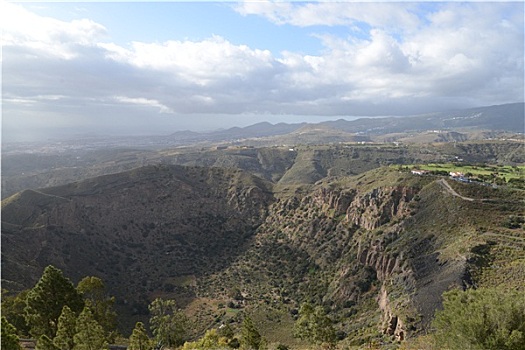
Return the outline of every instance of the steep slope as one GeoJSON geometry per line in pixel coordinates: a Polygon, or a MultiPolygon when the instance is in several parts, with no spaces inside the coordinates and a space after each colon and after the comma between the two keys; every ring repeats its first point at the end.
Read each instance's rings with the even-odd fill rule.
{"type": "MultiPolygon", "coordinates": [[[[323,305],[337,323],[338,335],[349,344],[357,344],[374,340],[403,339],[427,328],[436,308],[440,307],[441,293],[454,286],[461,287],[487,280],[485,272],[480,272],[479,261],[487,261],[488,256],[479,257],[479,247],[510,234],[517,240],[525,238],[524,229],[508,230],[503,225],[509,214],[519,214],[525,197],[523,193],[502,189],[493,191],[478,185],[451,183],[459,193],[469,191],[469,186],[475,186],[493,201],[467,200],[452,194],[441,185],[442,178],[416,176],[389,168],[380,168],[356,177],[323,181],[312,188],[282,197],[272,205],[267,219],[258,229],[255,244],[232,265],[220,274],[213,275],[199,283],[200,293],[228,300],[228,296],[220,291],[239,288],[244,296],[244,306],[252,313],[258,314],[260,324],[267,328],[271,341],[282,341],[284,323],[279,327],[274,326],[274,318],[266,318],[267,313],[281,315],[282,319],[295,315],[301,303],[307,301],[323,305]]],[[[495,243],[491,246],[492,252],[498,252],[498,267],[512,278],[512,288],[523,288],[525,281],[523,277],[516,279],[525,266],[525,253],[520,246],[495,243]]],[[[288,343],[295,341],[287,337],[288,343]]]]}
{"type": "MultiPolygon", "coordinates": [[[[117,298],[121,313],[129,323],[123,329],[130,331],[133,320],[146,320],[147,303],[156,296],[173,297],[195,321],[195,335],[229,321],[235,329],[246,314],[251,314],[268,341],[300,346],[305,344],[290,337],[300,304],[306,301],[323,306],[333,320],[342,344],[347,345],[406,338],[426,329],[444,291],[455,286],[480,285],[502,285],[523,290],[525,265],[524,230],[520,220],[525,196],[523,191],[461,183],[440,177],[415,175],[400,167],[381,167],[353,176],[322,176],[316,183],[296,184],[291,191],[283,185],[273,187],[264,180],[233,169],[170,166],[152,166],[52,188],[25,191],[2,201],[2,277],[7,288],[29,288],[47,264],[55,264],[76,280],[85,275],[97,275],[104,279],[117,298]]],[[[328,147],[325,155],[316,159],[321,169],[327,164],[333,166],[347,157],[328,147]]]]}
{"type": "Polygon", "coordinates": [[[2,201],[2,272],[3,286],[12,290],[32,287],[47,264],[53,264],[77,281],[85,275],[96,275],[104,280],[123,308],[129,313],[146,314],[148,301],[161,294],[176,297],[181,304],[192,300],[193,294],[187,287],[203,275],[225,268],[235,257],[243,252],[247,243],[265,216],[267,207],[273,200],[270,184],[238,170],[172,166],[150,166],[122,173],[104,176],[63,186],[44,189],[39,191],[27,190],[2,201]]]}

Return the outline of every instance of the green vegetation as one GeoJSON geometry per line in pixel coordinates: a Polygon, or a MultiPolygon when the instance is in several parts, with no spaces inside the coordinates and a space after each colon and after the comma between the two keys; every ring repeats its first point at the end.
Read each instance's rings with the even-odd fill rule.
{"type": "Polygon", "coordinates": [[[16,329],[13,325],[9,323],[5,317],[1,317],[1,349],[8,350],[21,350],[19,342],[19,338],[16,333],[16,329]]]}
{"type": "Polygon", "coordinates": [[[434,337],[438,347],[452,349],[517,350],[525,348],[525,300],[522,293],[514,291],[505,291],[501,288],[498,289],[483,289],[462,291],[456,290],[444,293],[443,310],[437,313],[433,325],[436,329],[434,337]]]}
{"type": "Polygon", "coordinates": [[[153,350],[154,346],[153,347],[153,342],[148,336],[145,328],[143,322],[137,322],[135,326],[129,339],[129,343],[128,350],[153,350]]]}
{"type": "Polygon", "coordinates": [[[82,296],[85,302],[85,305],[92,311],[94,319],[104,330],[106,339],[111,343],[115,340],[116,334],[115,330],[117,325],[116,318],[116,312],[112,309],[116,298],[107,295],[105,283],[100,278],[92,276],[88,276],[80,281],[77,286],[77,290],[82,296]]]}
{"type": "MultiPolygon", "coordinates": [[[[411,164],[451,161],[456,154],[477,157],[481,145],[424,145],[420,147],[373,144],[362,145],[342,144],[264,150],[232,148],[223,152],[184,154],[176,150],[166,155],[165,163],[203,164],[207,167],[162,165],[145,167],[63,186],[25,192],[2,202],[2,241],[13,248],[3,252],[3,275],[9,290],[31,289],[40,260],[55,263],[78,282],[76,289],[63,275],[47,273],[41,278],[61,287],[51,294],[57,307],[28,307],[36,295],[45,295],[41,286],[16,295],[2,295],[2,313],[21,337],[39,336],[39,349],[84,349],[88,341],[102,348],[109,343],[129,344],[130,349],[149,350],[155,345],[193,349],[229,348],[286,349],[383,347],[390,350],[430,330],[433,312],[441,307],[441,294],[454,286],[468,285],[477,288],[505,288],[525,292],[524,192],[518,188],[519,178],[506,179],[506,186],[482,186],[431,176],[415,176],[410,173],[411,164]],[[235,169],[220,168],[215,166],[244,167],[273,183],[235,169]],[[20,255],[40,257],[27,263],[20,255]],[[57,330],[42,330],[46,321],[57,330]],[[81,279],[82,274],[104,276],[104,280],[92,276],[81,279]],[[82,333],[77,325],[82,320],[82,333]]],[[[505,163],[507,147],[489,145],[482,153],[496,169],[523,169],[505,163]]],[[[418,349],[435,344],[433,334],[418,338],[418,349]]],[[[462,162],[457,168],[434,170],[445,173],[452,169],[468,172],[462,162]]]]}
{"type": "Polygon", "coordinates": [[[25,314],[26,300],[29,290],[23,291],[15,295],[9,295],[9,291],[5,290],[2,290],[1,299],[2,305],[1,309],[2,313],[2,317],[5,317],[12,326],[16,329],[18,334],[26,336],[29,335],[30,328],[26,320],[25,314]]]}
{"type": "Polygon", "coordinates": [[[157,342],[157,343],[167,347],[183,345],[187,337],[189,321],[182,311],[179,310],[174,300],[164,300],[157,297],[149,306],[151,316],[150,319],[150,326],[157,342]]]}
{"type": "Polygon", "coordinates": [[[229,343],[229,339],[225,337],[221,336],[217,329],[212,329],[207,331],[203,337],[197,341],[193,342],[186,342],[182,349],[185,350],[206,350],[204,349],[214,350],[223,348],[225,349],[230,348],[229,343]]]}
{"type": "Polygon", "coordinates": [[[2,332],[8,332],[2,335],[2,342],[6,341],[6,348],[10,347],[9,343],[19,335],[36,337],[38,349],[51,350],[97,350],[106,349],[109,341],[113,341],[116,335],[115,324],[116,313],[112,310],[113,298],[106,295],[104,284],[98,277],[85,277],[76,289],[70,280],[64,276],[61,270],[49,265],[44,271],[40,279],[32,289],[20,293],[16,296],[7,296],[2,298],[2,311],[5,315],[2,319],[2,332]],[[8,322],[8,318],[12,318],[22,326],[18,330],[8,322]],[[91,311],[92,306],[96,314],[91,311]],[[22,322],[21,315],[26,322],[22,322]],[[98,314],[100,321],[96,320],[98,314]]]}
{"type": "Polygon", "coordinates": [[[79,316],[76,323],[76,333],[74,336],[74,341],[75,345],[73,350],[102,350],[108,348],[108,343],[107,343],[104,330],[100,324],[99,325],[88,307],[85,307],[79,316]]]}
{"type": "Polygon", "coordinates": [[[315,344],[327,344],[332,347],[335,345],[336,337],[335,331],[332,324],[332,320],[327,316],[321,306],[314,307],[308,303],[304,303],[299,310],[299,317],[295,324],[294,331],[294,336],[298,337],[302,339],[306,339],[315,344]]]}
{"type": "Polygon", "coordinates": [[[264,344],[263,339],[261,335],[250,317],[246,316],[242,322],[241,337],[241,341],[240,341],[242,349],[255,349],[264,350],[264,344]]]}
{"type": "Polygon", "coordinates": [[[447,175],[451,172],[458,172],[463,173],[466,177],[483,181],[488,182],[517,184],[521,180],[525,180],[525,166],[494,165],[478,164],[464,164],[456,162],[457,163],[435,163],[414,165],[414,168],[428,171],[439,174],[447,175]]]}
{"type": "Polygon", "coordinates": [[[67,305],[63,307],[61,316],[59,317],[56,336],[53,340],[53,344],[60,350],[73,350],[75,343],[74,337],[77,332],[77,316],[67,305]]]}
{"type": "Polygon", "coordinates": [[[62,271],[52,266],[48,266],[44,271],[42,276],[34,288],[29,291],[26,298],[25,318],[30,328],[30,334],[38,339],[42,334],[52,339],[56,336],[58,321],[64,306],[68,306],[71,310],[77,314],[81,312],[84,306],[84,302],[81,296],[68,278],[64,277],[62,271]]]}

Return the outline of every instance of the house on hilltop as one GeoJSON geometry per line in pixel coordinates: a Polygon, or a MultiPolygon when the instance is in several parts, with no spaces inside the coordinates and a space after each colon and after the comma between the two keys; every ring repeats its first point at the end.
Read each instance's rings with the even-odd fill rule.
{"type": "Polygon", "coordinates": [[[465,175],[461,172],[451,172],[453,171],[449,172],[449,175],[453,178],[463,178],[465,175]]]}

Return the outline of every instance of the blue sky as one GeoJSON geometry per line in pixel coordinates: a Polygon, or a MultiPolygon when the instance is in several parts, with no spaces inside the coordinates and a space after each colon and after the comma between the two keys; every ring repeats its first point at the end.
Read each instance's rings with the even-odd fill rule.
{"type": "Polygon", "coordinates": [[[120,135],[139,134],[164,134],[187,129],[198,131],[249,125],[260,121],[281,122],[313,121],[360,116],[405,115],[522,101],[524,92],[524,64],[523,2],[292,2],[255,1],[239,2],[85,2],[16,2],[1,2],[3,86],[2,138],[8,141],[50,137],[92,132],[120,135]]]}
{"type": "MultiPolygon", "coordinates": [[[[314,36],[321,34],[348,35],[351,31],[345,26],[325,26],[321,25],[304,27],[299,27],[288,24],[275,25],[264,18],[255,14],[243,16],[234,10],[236,3],[232,2],[159,2],[154,4],[142,2],[113,2],[61,3],[24,3],[23,6],[36,13],[67,21],[85,18],[89,18],[105,26],[112,41],[124,46],[133,41],[150,42],[162,42],[170,40],[182,40],[201,41],[215,35],[226,38],[234,44],[269,50],[278,55],[282,51],[292,51],[307,54],[319,54],[323,47],[322,43],[314,36]]],[[[362,23],[365,31],[357,33],[359,37],[367,37],[366,23],[362,23]]]]}

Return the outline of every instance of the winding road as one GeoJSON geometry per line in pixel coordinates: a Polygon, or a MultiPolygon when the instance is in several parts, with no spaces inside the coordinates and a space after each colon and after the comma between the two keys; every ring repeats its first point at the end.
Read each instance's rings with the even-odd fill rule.
{"type": "MultiPolygon", "coordinates": [[[[467,201],[475,201],[476,199],[471,198],[463,196],[457,193],[444,178],[441,179],[437,181],[441,186],[442,186],[451,194],[454,196],[455,196],[467,201]]],[[[479,199],[479,201],[486,201],[486,199],[479,199]]]]}

